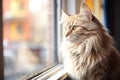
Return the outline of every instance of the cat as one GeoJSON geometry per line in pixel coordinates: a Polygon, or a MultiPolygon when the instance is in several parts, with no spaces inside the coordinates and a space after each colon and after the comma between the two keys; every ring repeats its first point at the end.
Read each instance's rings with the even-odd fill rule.
{"type": "Polygon", "coordinates": [[[80,13],[75,15],[69,15],[62,11],[61,21],[63,30],[63,38],[61,48],[61,50],[63,58],[63,63],[66,71],[71,78],[73,80],[120,80],[120,55],[116,48],[114,46],[114,41],[111,35],[109,35],[109,32],[107,28],[102,25],[99,21],[92,13],[89,7],[84,3],[82,3],[80,7],[80,13]]]}

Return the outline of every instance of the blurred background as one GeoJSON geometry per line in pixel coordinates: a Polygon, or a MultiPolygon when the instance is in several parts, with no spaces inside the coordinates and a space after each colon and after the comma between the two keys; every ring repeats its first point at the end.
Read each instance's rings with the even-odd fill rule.
{"type": "Polygon", "coordinates": [[[61,27],[59,23],[61,14],[61,8],[67,13],[71,15],[73,15],[79,13],[80,5],[82,1],[85,1],[87,5],[88,5],[95,16],[100,20],[102,24],[110,30],[110,34],[114,37],[116,46],[120,52],[120,8],[119,10],[120,4],[120,0],[69,0],[2,0],[2,12],[3,32],[3,42],[4,70],[4,79],[7,80],[15,80],[25,76],[25,75],[30,74],[37,71],[43,70],[44,68],[49,67],[58,63],[58,61],[62,59],[59,55],[57,56],[60,52],[59,52],[58,48],[60,48],[62,38],[62,34],[61,27]]]}
{"type": "Polygon", "coordinates": [[[40,70],[48,66],[55,64],[54,58],[54,37],[54,4],[53,0],[3,0],[3,35],[4,61],[4,72],[5,80],[15,80],[25,75],[26,74],[34,72],[38,70],[40,70]]]}

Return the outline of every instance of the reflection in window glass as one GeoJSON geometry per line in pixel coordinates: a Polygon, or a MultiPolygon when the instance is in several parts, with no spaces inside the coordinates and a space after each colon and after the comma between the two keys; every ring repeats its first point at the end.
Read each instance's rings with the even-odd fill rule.
{"type": "Polygon", "coordinates": [[[54,59],[54,17],[54,11],[53,0],[3,0],[3,36],[4,54],[4,70],[5,80],[15,80],[27,74],[31,73],[49,66],[55,64],[54,59]]]}

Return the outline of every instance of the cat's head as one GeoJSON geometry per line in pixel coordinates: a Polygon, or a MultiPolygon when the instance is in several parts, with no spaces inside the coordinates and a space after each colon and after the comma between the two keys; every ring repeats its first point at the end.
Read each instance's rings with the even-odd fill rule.
{"type": "Polygon", "coordinates": [[[102,31],[103,33],[104,29],[103,30],[102,26],[97,19],[93,16],[91,11],[89,7],[84,3],[82,3],[80,7],[80,13],[75,15],[69,16],[71,15],[66,14],[63,10],[62,12],[61,21],[63,25],[63,34],[64,38],[68,40],[69,41],[73,42],[78,41],[84,41],[85,39],[90,37],[94,35],[101,34],[102,31]]]}

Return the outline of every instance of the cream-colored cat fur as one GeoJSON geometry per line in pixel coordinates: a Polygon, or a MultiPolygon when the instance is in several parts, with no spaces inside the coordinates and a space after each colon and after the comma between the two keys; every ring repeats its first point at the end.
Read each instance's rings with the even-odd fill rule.
{"type": "Polygon", "coordinates": [[[109,34],[106,28],[102,26],[100,22],[93,16],[88,6],[84,3],[83,2],[80,8],[80,13],[75,15],[69,16],[63,10],[61,20],[63,27],[63,39],[61,48],[64,62],[64,66],[67,72],[72,79],[77,80],[120,80],[120,56],[115,47],[114,48],[114,43],[112,38],[109,34]]]}

